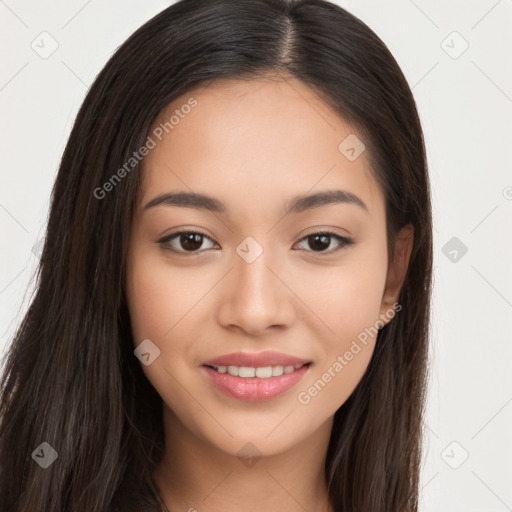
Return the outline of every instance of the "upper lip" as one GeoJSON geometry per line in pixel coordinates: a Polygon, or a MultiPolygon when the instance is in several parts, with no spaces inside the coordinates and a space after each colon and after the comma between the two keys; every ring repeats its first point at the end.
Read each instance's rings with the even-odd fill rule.
{"type": "Polygon", "coordinates": [[[310,361],[283,353],[272,351],[264,351],[256,353],[240,352],[222,355],[204,362],[203,365],[216,367],[221,366],[255,367],[276,366],[280,365],[285,366],[293,366],[302,365],[310,362],[310,361]]]}

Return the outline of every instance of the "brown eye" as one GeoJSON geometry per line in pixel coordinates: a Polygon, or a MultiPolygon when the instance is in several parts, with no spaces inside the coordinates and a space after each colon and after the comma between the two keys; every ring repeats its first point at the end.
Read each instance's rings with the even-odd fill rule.
{"type": "Polygon", "coordinates": [[[201,246],[203,241],[203,237],[196,233],[184,233],[186,234],[181,234],[178,240],[181,245],[185,250],[189,251],[193,251],[198,250],[201,246]]]}
{"type": "Polygon", "coordinates": [[[190,231],[181,231],[165,237],[157,242],[165,250],[182,254],[187,252],[190,253],[200,252],[199,249],[201,249],[205,240],[208,240],[213,243],[209,237],[202,233],[190,231]]]}
{"type": "Polygon", "coordinates": [[[332,232],[320,232],[308,235],[301,240],[301,242],[306,241],[307,246],[310,248],[312,252],[329,253],[335,252],[353,244],[354,240],[337,234],[332,232]],[[334,243],[335,248],[328,250],[334,240],[337,244],[337,249],[334,243]]]}
{"type": "MultiPolygon", "coordinates": [[[[181,255],[200,253],[209,248],[213,248],[214,243],[211,238],[202,233],[193,231],[182,231],[166,236],[157,242],[165,250],[181,255]],[[209,247],[203,247],[205,241],[209,241],[212,245],[209,247]]],[[[306,242],[308,252],[322,253],[331,254],[351,245],[354,244],[354,240],[337,234],[332,232],[321,232],[308,235],[301,240],[300,243],[306,242]]]]}

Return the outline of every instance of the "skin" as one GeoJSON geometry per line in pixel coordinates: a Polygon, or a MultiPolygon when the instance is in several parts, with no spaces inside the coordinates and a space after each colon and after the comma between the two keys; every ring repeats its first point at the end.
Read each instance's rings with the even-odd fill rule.
{"type": "Polygon", "coordinates": [[[163,400],[166,449],[154,475],[169,510],[234,511],[330,511],[324,472],[325,457],[335,411],[345,402],[363,376],[375,347],[375,335],[369,337],[358,353],[306,404],[298,402],[298,394],[309,389],[350,347],[359,334],[390,313],[404,279],[413,242],[411,225],[400,231],[393,261],[387,259],[385,204],[381,189],[369,170],[365,152],[352,162],[337,149],[342,140],[357,132],[303,83],[289,76],[285,79],[219,80],[178,97],[161,113],[154,126],[166,120],[192,97],[199,103],[143,158],[140,200],[133,219],[127,259],[127,293],[135,346],[148,337],[160,350],[160,356],[142,369],[163,400]],[[271,349],[313,361],[306,375],[296,386],[270,401],[257,403],[234,399],[219,392],[202,373],[201,363],[214,357],[237,351],[258,352],[271,349]],[[356,195],[367,205],[367,211],[355,204],[336,203],[286,215],[285,205],[295,196],[332,189],[346,190],[356,195]],[[143,206],[159,194],[173,191],[204,193],[225,203],[228,212],[220,214],[188,207],[161,205],[144,210],[143,206]],[[207,235],[195,245],[196,252],[187,252],[178,235],[168,244],[184,256],[166,250],[157,242],[166,234],[195,229],[207,235]],[[354,245],[343,246],[333,237],[319,251],[307,236],[325,230],[354,239],[354,245]],[[247,236],[254,237],[264,252],[250,264],[235,251],[247,236]],[[258,457],[253,465],[246,465],[238,453],[249,441],[258,457]]]}

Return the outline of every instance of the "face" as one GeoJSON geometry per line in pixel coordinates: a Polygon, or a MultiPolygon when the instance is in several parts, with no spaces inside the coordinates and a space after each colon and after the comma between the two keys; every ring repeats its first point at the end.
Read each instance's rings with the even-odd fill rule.
{"type": "Polygon", "coordinates": [[[163,400],[169,418],[198,439],[234,456],[249,441],[264,455],[279,453],[305,441],[321,428],[331,424],[335,411],[345,402],[363,376],[373,352],[378,327],[391,320],[404,266],[388,267],[384,197],[369,168],[358,134],[303,83],[291,78],[287,81],[261,79],[249,81],[222,80],[184,94],[163,111],[150,131],[153,146],[143,160],[140,202],[133,218],[127,262],[127,293],[135,347],[145,340],[146,363],[142,369],[163,400]],[[316,200],[298,199],[320,193],[316,200]],[[242,357],[221,357],[242,352],[242,357]]]}

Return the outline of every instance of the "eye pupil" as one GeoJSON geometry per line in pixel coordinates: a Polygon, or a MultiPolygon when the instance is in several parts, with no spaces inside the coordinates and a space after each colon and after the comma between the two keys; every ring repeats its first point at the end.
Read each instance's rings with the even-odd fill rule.
{"type": "Polygon", "coordinates": [[[188,251],[192,251],[196,250],[200,248],[202,244],[202,235],[195,233],[185,233],[180,236],[180,243],[183,248],[188,251]]]}
{"type": "Polygon", "coordinates": [[[316,250],[320,251],[324,250],[329,247],[330,241],[330,236],[328,235],[320,234],[316,234],[308,237],[308,242],[311,248],[316,251],[316,250]],[[311,241],[312,240],[315,242],[311,243],[311,241]],[[322,242],[318,243],[320,239],[321,241],[322,242]]]}

